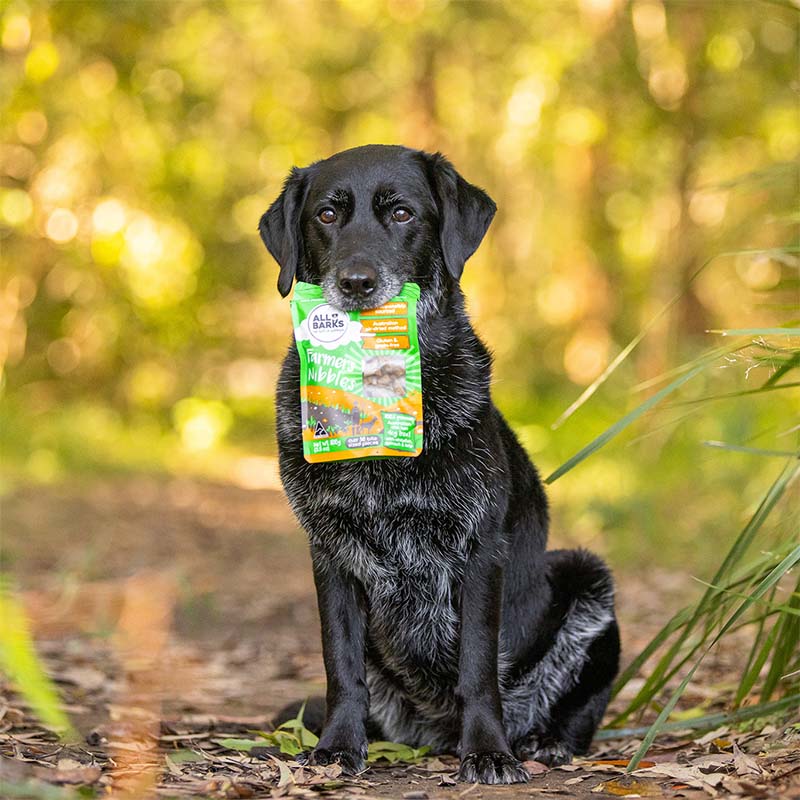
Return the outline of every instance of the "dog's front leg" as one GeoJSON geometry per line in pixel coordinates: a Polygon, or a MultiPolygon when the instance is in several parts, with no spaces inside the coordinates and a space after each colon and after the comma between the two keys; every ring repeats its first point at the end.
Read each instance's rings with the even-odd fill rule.
{"type": "Polygon", "coordinates": [[[524,782],[529,781],[529,774],[512,753],[503,726],[501,701],[498,680],[498,643],[500,623],[502,588],[502,569],[480,546],[468,562],[461,593],[461,620],[458,695],[461,704],[462,720],[460,750],[461,764],[458,776],[461,781],[494,784],[524,782]]]}
{"type": "Polygon", "coordinates": [[[355,774],[364,769],[367,752],[366,724],[369,700],[365,668],[365,641],[366,615],[363,591],[356,579],[343,573],[325,557],[311,548],[322,633],[323,655],[327,679],[326,718],[321,737],[314,750],[299,757],[299,761],[313,765],[340,763],[345,774],[355,774]]]}

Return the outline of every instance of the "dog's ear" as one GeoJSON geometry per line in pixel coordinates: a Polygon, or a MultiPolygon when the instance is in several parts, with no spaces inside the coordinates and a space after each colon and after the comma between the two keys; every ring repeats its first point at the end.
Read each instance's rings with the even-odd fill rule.
{"type": "Polygon", "coordinates": [[[282,192],[260,219],[259,230],[262,239],[268,250],[278,263],[280,268],[277,286],[281,296],[285,297],[290,291],[299,266],[303,251],[302,234],[300,223],[301,212],[307,195],[309,182],[306,170],[294,167],[285,181],[282,192]]]}
{"type": "Polygon", "coordinates": [[[466,181],[440,152],[432,155],[425,154],[428,176],[436,198],[440,219],[440,241],[447,270],[457,281],[460,277],[466,262],[479,246],[496,212],[496,204],[484,191],[466,181]]]}

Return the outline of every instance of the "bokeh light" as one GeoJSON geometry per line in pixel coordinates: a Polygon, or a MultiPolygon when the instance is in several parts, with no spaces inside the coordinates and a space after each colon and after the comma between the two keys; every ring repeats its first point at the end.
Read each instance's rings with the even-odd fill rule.
{"type": "MultiPolygon", "coordinates": [[[[721,259],[720,252],[769,250],[790,240],[795,225],[800,131],[796,93],[797,13],[779,3],[671,3],[660,0],[500,3],[342,1],[310,4],[218,2],[128,4],[15,2],[0,11],[1,79],[4,90],[0,152],[0,351],[2,388],[11,422],[0,432],[13,480],[59,480],[71,470],[123,465],[205,473],[250,488],[276,486],[274,384],[290,337],[288,305],[276,292],[277,267],[259,241],[257,220],[278,193],[289,169],[367,142],[398,142],[448,154],[465,177],[489,191],[499,209],[488,236],[465,270],[463,285],[476,327],[494,353],[494,396],[544,470],[554,467],[632,400],[623,387],[646,384],[708,344],[708,329],[776,324],[795,303],[796,260],[752,253],[721,259]],[[616,386],[596,396],[581,422],[552,431],[549,425],[710,258],[714,260],[619,372],[616,386]]],[[[675,458],[665,462],[664,498],[629,469],[627,453],[608,454],[597,464],[598,482],[557,488],[557,512],[588,542],[616,524],[598,498],[602,487],[629,502],[621,514],[635,528],[642,496],[669,506],[688,487],[675,458]],[[570,502],[598,504],[573,514],[570,502]]],[[[744,497],[748,473],[738,466],[710,481],[718,497],[744,497]]],[[[727,433],[741,441],[772,424],[766,411],[759,418],[740,417],[727,433]]],[[[636,444],[639,460],[663,458],[664,435],[636,444]]],[[[703,436],[699,426],[672,443],[679,455],[703,436]]]]}

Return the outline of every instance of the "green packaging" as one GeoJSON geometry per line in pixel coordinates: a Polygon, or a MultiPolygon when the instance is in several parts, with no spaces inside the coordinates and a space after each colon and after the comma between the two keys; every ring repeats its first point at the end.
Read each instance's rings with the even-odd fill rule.
{"type": "Polygon", "coordinates": [[[310,463],[376,457],[415,457],[422,451],[423,435],[421,371],[416,314],[419,286],[406,282],[399,294],[382,306],[368,310],[345,312],[327,303],[319,286],[298,281],[291,304],[295,340],[301,362],[300,393],[304,457],[310,463]]]}

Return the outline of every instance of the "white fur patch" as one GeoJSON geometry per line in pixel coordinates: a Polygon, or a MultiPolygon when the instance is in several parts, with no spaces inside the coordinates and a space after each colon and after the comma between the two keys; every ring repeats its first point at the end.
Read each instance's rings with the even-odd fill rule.
{"type": "MultiPolygon", "coordinates": [[[[575,686],[585,663],[589,646],[604,631],[614,618],[613,603],[613,588],[610,580],[574,600],[550,648],[532,670],[511,685],[501,688],[505,728],[511,741],[537,730],[543,730],[549,721],[552,710],[557,701],[575,686]]],[[[508,661],[501,656],[501,687],[503,683],[503,673],[508,671],[508,661]]]]}

